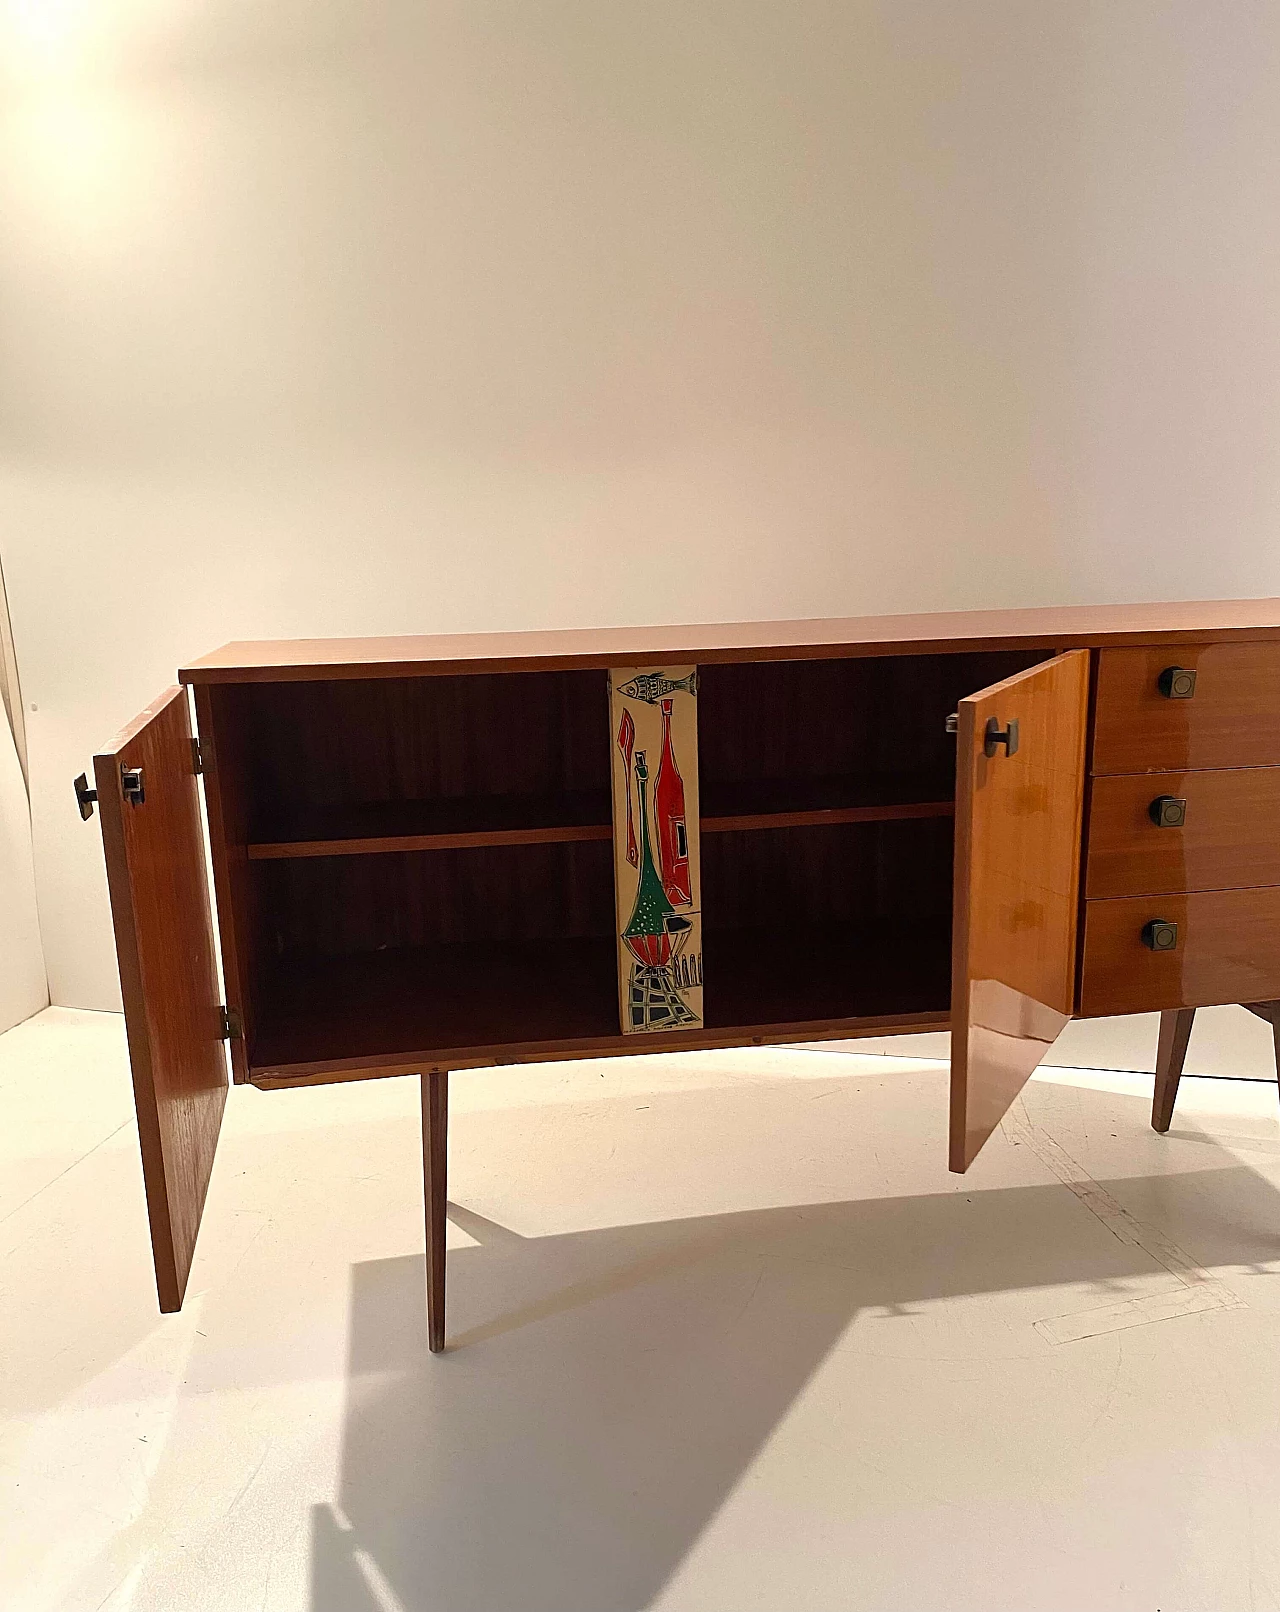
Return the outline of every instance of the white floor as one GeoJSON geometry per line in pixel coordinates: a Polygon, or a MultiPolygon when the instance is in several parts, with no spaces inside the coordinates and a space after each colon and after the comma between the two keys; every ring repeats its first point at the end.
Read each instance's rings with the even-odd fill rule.
{"type": "Polygon", "coordinates": [[[453,1079],[449,1354],[425,1353],[417,1089],[411,1080],[232,1096],[186,1310],[164,1319],[155,1310],[123,1037],[115,1017],[51,1011],[0,1038],[0,1405],[0,1605],[8,1612],[295,1612],[1040,1612],[1260,1612],[1280,1606],[1280,1120],[1273,1085],[1188,1080],[1169,1137],[1148,1129],[1149,1078],[1056,1071],[1037,1079],[966,1179],[945,1172],[946,1066],[828,1052],[758,1050],[466,1074],[453,1079]]]}

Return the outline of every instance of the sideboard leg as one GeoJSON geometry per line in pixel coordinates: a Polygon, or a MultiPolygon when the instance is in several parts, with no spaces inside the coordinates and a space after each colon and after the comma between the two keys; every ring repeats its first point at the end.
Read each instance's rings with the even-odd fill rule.
{"type": "Polygon", "coordinates": [[[447,1174],[448,1072],[431,1072],[421,1076],[426,1252],[428,1337],[430,1352],[442,1352],[445,1344],[445,1266],[447,1174]]]}
{"type": "Polygon", "coordinates": [[[1154,1097],[1151,1122],[1157,1132],[1166,1133],[1170,1126],[1195,1015],[1195,1008],[1165,1011],[1161,1013],[1154,1097]]]}

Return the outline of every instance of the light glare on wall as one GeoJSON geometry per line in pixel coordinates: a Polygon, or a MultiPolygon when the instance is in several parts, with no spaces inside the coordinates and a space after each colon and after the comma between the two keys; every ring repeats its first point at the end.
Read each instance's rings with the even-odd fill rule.
{"type": "Polygon", "coordinates": [[[137,67],[181,33],[196,11],[197,0],[0,0],[0,81],[36,83],[56,78],[137,67]]]}
{"type": "Polygon", "coordinates": [[[4,0],[0,14],[3,18],[4,52],[11,70],[25,71],[54,70],[69,65],[69,59],[78,55],[91,24],[95,8],[90,0],[4,0]]]}

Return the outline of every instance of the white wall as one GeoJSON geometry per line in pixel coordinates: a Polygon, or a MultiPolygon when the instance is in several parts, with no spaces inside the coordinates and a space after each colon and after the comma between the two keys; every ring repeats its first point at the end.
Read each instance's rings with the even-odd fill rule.
{"type": "Polygon", "coordinates": [[[49,1000],[39,932],[29,803],[22,763],[24,730],[19,683],[13,652],[3,571],[0,567],[0,1033],[43,1008],[49,1000]]]}
{"type": "Polygon", "coordinates": [[[55,1001],[97,1007],[117,1001],[98,834],[77,819],[69,783],[101,742],[170,680],[174,666],[230,637],[712,619],[976,605],[1280,593],[1280,208],[1280,6],[1264,3],[999,3],[995,0],[656,0],[640,5],[540,0],[1,0],[0,528],[28,709],[42,921],[55,1001]]]}
{"type": "Polygon", "coordinates": [[[0,1033],[45,1007],[48,997],[38,921],[30,820],[27,795],[12,734],[2,705],[0,705],[0,1033]]]}

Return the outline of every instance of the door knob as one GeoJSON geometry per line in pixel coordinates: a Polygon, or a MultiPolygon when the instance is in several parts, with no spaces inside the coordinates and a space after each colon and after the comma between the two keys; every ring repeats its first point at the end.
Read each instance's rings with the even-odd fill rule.
{"type": "Polygon", "coordinates": [[[994,757],[1000,745],[1004,745],[1007,757],[1017,753],[1019,746],[1019,723],[1017,718],[1010,719],[1005,729],[1001,730],[998,717],[988,718],[984,735],[984,754],[988,757],[994,757]]]}
{"type": "Polygon", "coordinates": [[[1158,675],[1157,686],[1160,694],[1169,699],[1191,699],[1194,695],[1196,684],[1196,670],[1177,667],[1167,667],[1158,675]]]}
{"type": "Polygon", "coordinates": [[[1178,926],[1176,922],[1158,919],[1152,919],[1146,923],[1142,931],[1142,941],[1153,952],[1166,952],[1176,950],[1178,941],[1178,926]]]}
{"type": "Polygon", "coordinates": [[[1164,828],[1185,826],[1187,802],[1184,798],[1163,795],[1151,800],[1148,810],[1152,822],[1158,827],[1164,828]]]}
{"type": "Polygon", "coordinates": [[[74,780],[74,788],[79,809],[82,819],[87,820],[92,817],[94,810],[94,804],[98,798],[96,789],[90,788],[88,784],[87,776],[83,773],[74,780]]]}

